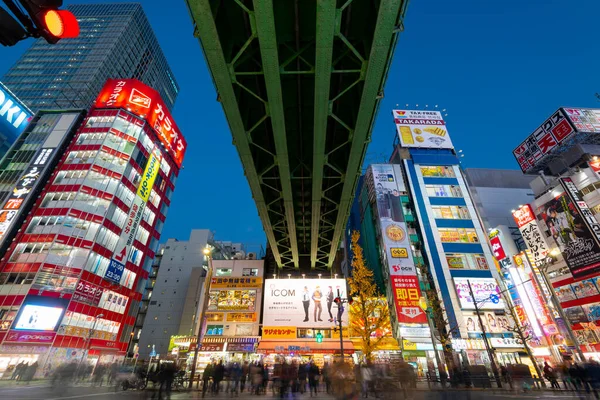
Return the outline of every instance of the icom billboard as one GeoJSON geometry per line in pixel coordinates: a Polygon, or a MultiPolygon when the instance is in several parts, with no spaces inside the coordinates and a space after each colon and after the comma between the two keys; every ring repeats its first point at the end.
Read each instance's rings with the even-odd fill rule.
{"type": "Polygon", "coordinates": [[[127,110],[146,120],[149,125],[155,130],[158,135],[159,139],[173,159],[176,164],[181,167],[187,144],[169,111],[158,93],[153,89],[134,79],[109,79],[98,96],[95,103],[94,107],[99,108],[122,108],[127,110]]]}
{"type": "MultiPolygon", "coordinates": [[[[265,284],[263,308],[263,325],[271,327],[281,326],[286,327],[315,328],[330,328],[336,325],[335,320],[338,314],[338,308],[334,300],[338,295],[342,298],[347,298],[346,285],[345,279],[266,279],[265,284]]],[[[342,315],[342,322],[344,326],[348,326],[348,313],[346,308],[342,315]]]]}
{"type": "Polygon", "coordinates": [[[14,143],[21,133],[25,130],[33,115],[33,113],[14,96],[5,86],[0,83],[0,133],[6,136],[9,143],[14,143]]]}
{"type": "Polygon", "coordinates": [[[445,122],[440,111],[403,110],[393,110],[394,121],[400,141],[402,147],[417,148],[453,149],[454,147],[448,134],[445,122]]]}

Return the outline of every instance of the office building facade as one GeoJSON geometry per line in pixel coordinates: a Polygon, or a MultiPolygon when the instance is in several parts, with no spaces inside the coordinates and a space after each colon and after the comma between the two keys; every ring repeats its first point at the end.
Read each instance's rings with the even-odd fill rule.
{"type": "Polygon", "coordinates": [[[156,92],[136,80],[108,80],[51,174],[39,196],[28,199],[34,204],[0,262],[0,328],[0,372],[22,360],[39,362],[38,374],[54,369],[62,362],[112,362],[124,357],[132,333],[144,286],[150,270],[187,144],[156,92]]]}
{"type": "Polygon", "coordinates": [[[172,72],[143,10],[140,3],[111,3],[107,4],[74,4],[67,7],[77,18],[80,26],[80,35],[76,38],[61,41],[56,44],[49,44],[42,38],[35,41],[32,45],[2,79],[5,85],[29,107],[34,111],[42,109],[89,108],[107,79],[112,78],[129,78],[136,79],[155,89],[160,95],[168,109],[172,109],[178,94],[179,88],[172,72]]]}

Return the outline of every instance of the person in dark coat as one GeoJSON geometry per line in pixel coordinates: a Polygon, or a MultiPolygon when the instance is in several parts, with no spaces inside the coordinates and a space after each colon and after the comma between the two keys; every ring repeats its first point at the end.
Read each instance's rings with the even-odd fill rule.
{"type": "Polygon", "coordinates": [[[161,365],[160,381],[159,394],[159,399],[162,399],[163,388],[167,399],[171,398],[172,385],[177,371],[177,368],[174,362],[168,362],[170,363],[165,363],[161,365]]]}
{"type": "Polygon", "coordinates": [[[225,368],[221,359],[218,364],[215,367],[213,373],[213,391],[215,394],[219,394],[220,384],[224,378],[225,370],[225,368]]]}
{"type": "Polygon", "coordinates": [[[205,397],[207,390],[208,390],[210,378],[213,376],[213,372],[216,365],[213,363],[207,365],[203,372],[202,378],[203,382],[202,393],[202,397],[205,397]]]}
{"type": "Polygon", "coordinates": [[[315,396],[317,396],[317,392],[319,377],[319,369],[317,365],[313,362],[311,360],[311,362],[308,369],[308,377],[311,397],[312,397],[314,391],[315,396]]]}

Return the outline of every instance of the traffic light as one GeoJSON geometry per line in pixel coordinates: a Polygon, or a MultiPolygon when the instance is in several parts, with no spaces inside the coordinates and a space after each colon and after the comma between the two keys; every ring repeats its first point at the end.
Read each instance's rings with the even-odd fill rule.
{"type": "Polygon", "coordinates": [[[17,19],[13,18],[6,10],[0,8],[0,43],[6,46],[10,46],[27,37],[42,37],[49,43],[53,44],[64,38],[76,38],[79,34],[79,25],[75,16],[70,11],[58,9],[62,6],[63,0],[3,0],[5,4],[12,13],[17,19]]]}
{"type": "Polygon", "coordinates": [[[316,339],[317,344],[318,343],[322,343],[323,339],[323,336],[321,332],[317,332],[316,337],[315,335],[316,339]]]}

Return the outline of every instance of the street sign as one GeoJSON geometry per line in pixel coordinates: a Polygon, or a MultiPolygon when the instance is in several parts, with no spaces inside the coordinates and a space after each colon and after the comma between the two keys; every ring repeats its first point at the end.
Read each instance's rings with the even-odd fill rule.
{"type": "Polygon", "coordinates": [[[499,296],[496,294],[490,294],[490,301],[494,304],[498,304],[500,300],[499,296]]]}

